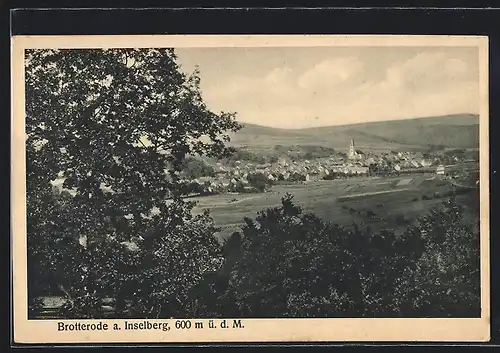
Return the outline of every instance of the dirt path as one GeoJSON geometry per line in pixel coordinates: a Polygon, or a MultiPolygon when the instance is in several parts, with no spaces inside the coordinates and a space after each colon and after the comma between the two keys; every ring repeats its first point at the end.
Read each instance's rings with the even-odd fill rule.
{"type": "MultiPolygon", "coordinates": [[[[202,201],[207,201],[200,198],[198,199],[193,199],[193,201],[198,201],[198,203],[196,207],[204,208],[209,207],[224,206],[237,204],[249,200],[261,198],[266,195],[266,193],[262,193],[254,196],[244,197],[240,199],[234,200],[236,201],[226,200],[222,200],[218,202],[213,202],[213,199],[210,200],[210,202],[204,202],[202,201]]],[[[239,195],[234,195],[236,196],[240,196],[241,198],[241,194],[239,195]]]]}
{"type": "Polygon", "coordinates": [[[458,183],[452,180],[450,180],[450,183],[455,186],[469,189],[477,189],[480,187],[476,186],[468,185],[458,183]]]}
{"type": "Polygon", "coordinates": [[[394,193],[395,192],[408,191],[411,189],[407,188],[402,188],[400,189],[388,190],[382,191],[378,191],[362,193],[348,195],[337,197],[337,199],[345,199],[358,197],[375,195],[380,194],[394,193]]]}

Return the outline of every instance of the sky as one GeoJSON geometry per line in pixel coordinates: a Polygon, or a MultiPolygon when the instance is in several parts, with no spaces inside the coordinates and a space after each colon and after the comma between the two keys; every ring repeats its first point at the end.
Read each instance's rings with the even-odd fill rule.
{"type": "Polygon", "coordinates": [[[192,72],[197,65],[200,71],[202,96],[208,107],[215,112],[237,112],[236,121],[282,128],[300,128],[339,125],[356,123],[464,113],[479,114],[479,60],[477,47],[294,47],[240,48],[177,48],[178,62],[186,73],[192,72]]]}

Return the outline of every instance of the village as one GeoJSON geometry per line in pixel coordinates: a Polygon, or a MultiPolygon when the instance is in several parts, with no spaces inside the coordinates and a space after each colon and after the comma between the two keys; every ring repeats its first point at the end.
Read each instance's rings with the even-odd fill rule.
{"type": "Polygon", "coordinates": [[[185,181],[192,183],[193,194],[205,194],[259,192],[265,191],[267,186],[282,183],[303,183],[361,176],[376,176],[415,173],[431,173],[444,177],[453,177],[457,175],[456,170],[452,173],[453,168],[446,168],[462,163],[476,162],[473,158],[467,158],[462,150],[453,151],[449,153],[431,153],[400,151],[393,151],[377,154],[373,152],[367,153],[356,148],[355,143],[352,139],[347,153],[336,153],[328,157],[317,158],[310,160],[293,160],[286,156],[280,156],[276,163],[256,163],[237,159],[231,166],[218,161],[214,167],[214,172],[212,176],[204,176],[185,181]]]}

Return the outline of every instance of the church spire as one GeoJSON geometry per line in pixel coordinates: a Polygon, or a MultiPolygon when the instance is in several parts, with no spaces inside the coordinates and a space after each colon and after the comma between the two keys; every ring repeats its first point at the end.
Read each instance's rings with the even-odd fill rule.
{"type": "Polygon", "coordinates": [[[352,139],[351,138],[350,143],[348,155],[349,160],[350,159],[354,159],[355,157],[355,153],[356,155],[355,151],[354,140],[352,139]]]}

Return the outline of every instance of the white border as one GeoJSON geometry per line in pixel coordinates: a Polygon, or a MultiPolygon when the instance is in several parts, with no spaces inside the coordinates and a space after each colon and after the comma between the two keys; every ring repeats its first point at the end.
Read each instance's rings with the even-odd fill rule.
{"type": "MultiPolygon", "coordinates": [[[[107,343],[118,342],[125,343],[144,342],[222,342],[331,341],[440,341],[444,342],[463,341],[488,341],[490,333],[489,309],[489,184],[488,91],[488,38],[472,36],[436,36],[310,35],[162,35],[140,36],[18,36],[12,37],[12,166],[11,184],[13,267],[13,286],[14,342],[19,343],[107,343]],[[477,47],[480,65],[480,185],[481,200],[480,204],[481,220],[481,318],[473,319],[244,319],[245,329],[219,329],[155,331],[99,331],[57,332],[57,320],[27,320],[26,218],[25,158],[24,48],[96,48],[203,47],[303,47],[307,46],[416,46],[477,47]]],[[[114,322],[122,324],[124,320],[90,320],[107,322],[111,327],[114,322]]],[[[206,327],[209,320],[198,320],[204,322],[206,327]]],[[[139,322],[143,320],[127,320],[139,322]]]]}

